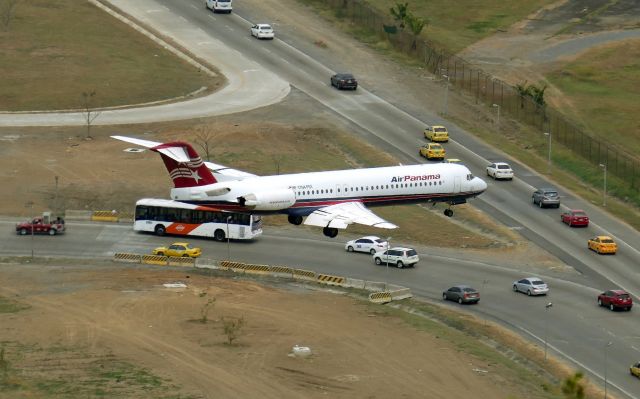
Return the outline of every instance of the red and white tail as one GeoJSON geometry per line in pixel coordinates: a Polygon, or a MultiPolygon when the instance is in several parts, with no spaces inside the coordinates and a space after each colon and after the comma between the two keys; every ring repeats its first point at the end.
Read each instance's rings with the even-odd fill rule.
{"type": "Polygon", "coordinates": [[[201,158],[190,144],[178,141],[174,142],[164,143],[151,148],[152,151],[158,152],[161,156],[172,180],[176,188],[203,186],[218,182],[201,158]]]}

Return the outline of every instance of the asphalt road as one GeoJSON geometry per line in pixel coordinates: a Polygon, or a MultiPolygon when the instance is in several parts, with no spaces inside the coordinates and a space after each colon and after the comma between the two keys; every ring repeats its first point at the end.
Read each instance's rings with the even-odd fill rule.
{"type": "MultiPolygon", "coordinates": [[[[203,257],[211,259],[230,259],[243,262],[289,266],[372,281],[381,281],[409,287],[417,297],[440,303],[442,291],[455,283],[471,284],[480,290],[482,298],[479,305],[458,305],[447,301],[444,306],[459,308],[479,316],[505,325],[541,346],[547,340],[549,354],[569,359],[579,368],[587,371],[597,380],[604,377],[604,351],[606,342],[614,342],[607,350],[607,370],[609,389],[620,393],[622,397],[637,398],[638,381],[628,374],[628,366],[640,356],[640,320],[636,317],[637,309],[627,312],[612,312],[596,305],[598,290],[588,285],[591,280],[577,273],[558,271],[536,272],[519,270],[517,263],[499,264],[477,261],[461,252],[458,256],[436,248],[417,247],[421,260],[415,268],[399,269],[374,265],[371,255],[345,252],[343,240],[331,240],[310,231],[292,228],[270,228],[262,237],[250,242],[219,243],[210,240],[191,238],[190,242],[203,248],[203,257]],[[532,274],[538,274],[551,286],[551,293],[545,297],[530,297],[512,292],[511,287],[513,281],[532,274]],[[554,306],[547,311],[545,305],[551,301],[554,306]]],[[[0,221],[0,252],[6,256],[30,256],[32,247],[36,257],[51,256],[89,258],[111,258],[115,252],[148,253],[155,247],[169,244],[178,238],[134,233],[128,224],[67,223],[68,233],[57,236],[18,236],[13,230],[14,220],[0,221]]]]}
{"type": "MultiPolygon", "coordinates": [[[[510,182],[489,182],[489,189],[474,204],[557,256],[580,273],[579,284],[564,281],[568,276],[547,276],[554,292],[547,298],[530,298],[510,292],[510,282],[523,275],[508,265],[500,267],[465,260],[434,256],[429,248],[419,250],[423,260],[417,268],[405,270],[375,268],[367,255],[345,255],[341,244],[324,239],[321,235],[303,238],[296,234],[269,234],[254,243],[232,243],[229,247],[233,259],[251,262],[290,265],[370,280],[383,280],[411,287],[416,294],[432,299],[439,298],[441,290],[455,282],[470,282],[478,286],[486,279],[490,282],[483,288],[483,301],[476,307],[465,307],[468,311],[481,313],[505,324],[536,341],[547,335],[552,351],[570,360],[598,379],[604,375],[604,344],[610,341],[614,344],[607,349],[609,382],[625,397],[637,397],[638,382],[630,378],[626,367],[640,356],[640,329],[634,313],[609,312],[594,305],[596,291],[617,286],[624,287],[638,298],[640,293],[638,232],[560,188],[564,205],[585,209],[591,217],[592,225],[586,229],[571,229],[560,223],[559,209],[538,209],[530,204],[532,187],[551,184],[524,166],[514,163],[517,178],[510,182]],[[599,256],[586,250],[586,237],[602,233],[613,235],[621,246],[617,256],[599,256]],[[551,300],[555,305],[547,312],[543,304],[551,300]]],[[[207,47],[209,41],[233,49],[220,59],[231,60],[241,57],[280,80],[289,83],[335,113],[336,118],[344,118],[367,134],[371,142],[383,147],[406,163],[425,162],[417,156],[417,148],[424,143],[421,132],[426,123],[445,122],[433,112],[425,111],[419,115],[411,114],[384,100],[384,91],[374,95],[363,87],[354,92],[339,92],[328,85],[331,68],[313,57],[314,51],[283,32],[275,41],[264,42],[253,39],[248,35],[249,22],[256,18],[239,3],[231,15],[216,15],[205,11],[201,0],[174,2],[166,0],[131,2],[111,0],[141,21],[164,24],[162,32],[180,32],[188,21],[189,28],[210,38],[203,40],[185,35],[179,43],[188,48],[207,47]]],[[[36,253],[65,256],[70,253],[88,256],[106,256],[115,251],[146,252],[157,243],[171,240],[127,233],[121,226],[71,225],[68,236],[35,238],[36,253]]],[[[451,156],[463,159],[473,173],[483,176],[487,161],[503,159],[501,153],[481,143],[458,127],[446,121],[454,141],[446,145],[451,156]]],[[[0,248],[4,254],[30,254],[29,238],[12,235],[10,226],[6,226],[7,236],[0,248]]],[[[225,244],[203,242],[204,250],[224,256],[225,244]]]]}

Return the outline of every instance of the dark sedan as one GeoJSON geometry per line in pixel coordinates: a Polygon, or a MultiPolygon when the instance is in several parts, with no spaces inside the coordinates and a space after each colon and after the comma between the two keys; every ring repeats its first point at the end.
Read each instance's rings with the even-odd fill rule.
{"type": "Polygon", "coordinates": [[[356,78],[352,74],[346,73],[339,73],[331,76],[331,85],[335,87],[340,90],[345,89],[349,89],[356,90],[358,85],[356,78]]]}
{"type": "Polygon", "coordinates": [[[480,298],[479,292],[475,289],[469,286],[465,285],[458,285],[452,287],[442,293],[443,300],[449,300],[458,302],[459,304],[466,303],[475,303],[479,302],[480,298]]]}

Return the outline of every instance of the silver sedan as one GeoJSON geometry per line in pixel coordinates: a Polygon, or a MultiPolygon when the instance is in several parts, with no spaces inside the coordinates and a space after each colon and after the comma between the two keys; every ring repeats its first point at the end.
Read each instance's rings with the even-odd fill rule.
{"type": "Polygon", "coordinates": [[[549,291],[547,284],[543,282],[540,278],[536,277],[530,277],[513,282],[512,288],[514,292],[520,292],[525,293],[529,296],[536,295],[546,295],[549,291]]]}

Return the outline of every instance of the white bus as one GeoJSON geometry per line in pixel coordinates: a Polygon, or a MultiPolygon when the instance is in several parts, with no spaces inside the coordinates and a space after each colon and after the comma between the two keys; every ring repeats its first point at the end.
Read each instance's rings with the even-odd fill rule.
{"type": "Polygon", "coordinates": [[[169,234],[183,236],[190,236],[211,237],[219,241],[230,239],[239,240],[252,239],[262,234],[262,223],[261,216],[244,213],[226,212],[182,202],[160,199],[142,199],[136,202],[134,231],[150,232],[160,235],[169,234]]]}
{"type": "Polygon", "coordinates": [[[232,0],[205,0],[205,3],[206,7],[214,12],[220,12],[231,13],[232,9],[232,0]]]}

